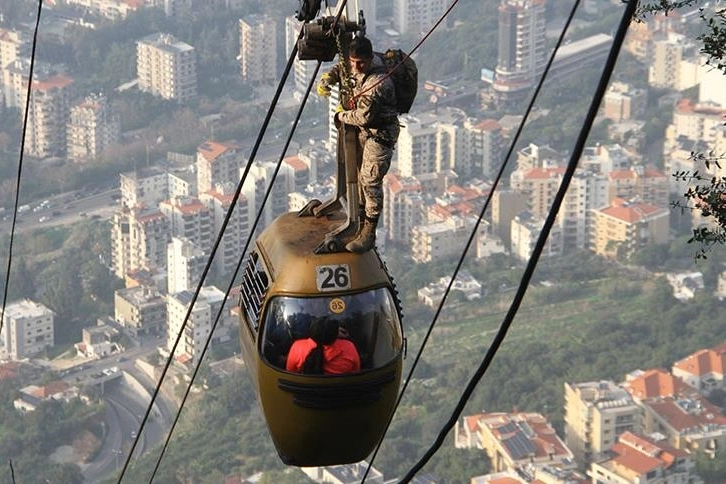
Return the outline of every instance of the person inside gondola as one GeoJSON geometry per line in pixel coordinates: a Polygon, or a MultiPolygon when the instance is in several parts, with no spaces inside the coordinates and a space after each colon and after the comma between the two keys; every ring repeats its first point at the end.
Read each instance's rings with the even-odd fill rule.
{"type": "Polygon", "coordinates": [[[288,371],[306,374],[342,374],[361,371],[359,354],[353,342],[341,336],[338,322],[331,318],[322,317],[314,320],[310,327],[310,337],[296,340],[291,347],[287,359],[286,367],[288,371]]]}

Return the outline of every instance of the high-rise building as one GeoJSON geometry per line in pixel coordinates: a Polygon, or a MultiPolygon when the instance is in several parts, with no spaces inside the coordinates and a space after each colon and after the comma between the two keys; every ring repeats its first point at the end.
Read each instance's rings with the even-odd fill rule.
{"type": "MultiPolygon", "coordinates": [[[[293,92],[296,97],[302,98],[307,90],[309,84],[314,75],[317,65],[317,61],[313,60],[301,60],[296,56],[293,65],[293,92]]],[[[286,48],[285,53],[289,56],[292,52],[297,42],[301,28],[303,24],[293,16],[290,16],[285,18],[285,44],[286,48]]],[[[324,72],[328,67],[321,64],[320,73],[324,72]]],[[[314,95],[314,86],[312,92],[314,95]]]]}
{"type": "Polygon", "coordinates": [[[166,325],[166,305],[163,295],[153,287],[137,286],[116,290],[114,294],[114,320],[135,336],[144,335],[162,335],[166,325]]]}
{"type": "Polygon", "coordinates": [[[477,122],[468,120],[464,122],[465,142],[465,154],[456,162],[455,169],[458,175],[465,178],[470,177],[493,179],[496,175],[503,162],[503,148],[502,127],[498,122],[492,119],[485,119],[477,122]]]}
{"type": "Polygon", "coordinates": [[[213,266],[219,274],[231,273],[235,268],[240,258],[242,250],[249,237],[250,223],[250,211],[248,201],[244,195],[240,195],[223,231],[221,238],[218,237],[224,225],[224,221],[232,207],[236,185],[229,183],[227,184],[218,184],[214,189],[199,195],[200,202],[206,206],[210,213],[212,227],[213,241],[219,239],[219,244],[213,260],[213,266]]]}
{"type": "Polygon", "coordinates": [[[569,383],[565,382],[565,442],[580,465],[587,465],[602,458],[617,441],[618,436],[626,432],[640,432],[640,408],[627,391],[610,381],[597,381],[599,382],[569,383]]]}
{"type": "Polygon", "coordinates": [[[41,158],[52,156],[59,156],[65,153],[70,100],[70,91],[69,86],[73,83],[72,79],[62,75],[54,75],[50,77],[38,78],[32,82],[25,142],[25,150],[29,155],[41,158]]]}
{"type": "Polygon", "coordinates": [[[120,174],[120,180],[121,202],[124,207],[133,208],[141,206],[153,208],[157,206],[162,201],[170,198],[169,187],[169,174],[162,168],[158,166],[151,166],[120,174]]]}
{"type": "MultiPolygon", "coordinates": [[[[179,340],[173,357],[180,363],[187,363],[193,366],[197,365],[201,357],[201,353],[212,330],[212,326],[225,300],[224,293],[214,286],[206,286],[201,289],[187,320],[186,316],[194,296],[192,291],[182,291],[174,294],[170,294],[167,298],[167,320],[168,324],[167,343],[167,348],[171,351],[177,339],[179,340]],[[177,337],[181,334],[181,338],[177,337]]],[[[223,319],[218,326],[223,326],[227,321],[228,315],[223,314],[223,319]]]]}
{"type": "Polygon", "coordinates": [[[170,239],[170,224],[166,217],[155,207],[149,209],[141,207],[129,208],[124,207],[115,213],[112,220],[112,268],[117,277],[125,278],[129,272],[141,269],[152,271],[160,269],[165,267],[167,245],[170,239]]]}
{"type": "Polygon", "coordinates": [[[507,104],[521,100],[526,97],[538,77],[544,70],[546,63],[546,49],[545,0],[503,0],[499,7],[499,28],[498,59],[493,86],[497,101],[502,104],[507,104]]]}
{"type": "Polygon", "coordinates": [[[184,102],[196,97],[197,89],[196,56],[195,49],[190,45],[178,40],[173,35],[162,33],[154,33],[143,38],[137,42],[137,66],[138,86],[140,90],[166,99],[184,102]]]}
{"type": "Polygon", "coordinates": [[[190,241],[184,238],[172,237],[171,241],[168,246],[167,255],[167,294],[173,294],[186,290],[195,291],[208,259],[208,255],[200,247],[196,246],[190,241]]]}
{"type": "Polygon", "coordinates": [[[232,183],[237,183],[240,169],[242,157],[240,151],[236,145],[229,143],[223,143],[212,141],[206,141],[197,148],[196,166],[197,172],[197,189],[200,194],[213,190],[217,184],[232,183]]]}
{"type": "Polygon", "coordinates": [[[210,249],[212,244],[211,212],[198,198],[190,197],[175,197],[169,200],[159,203],[159,209],[166,218],[170,231],[171,236],[189,239],[193,243],[206,251],[210,249]]]}
{"type": "Polygon", "coordinates": [[[113,112],[104,95],[91,95],[71,108],[67,129],[67,155],[70,160],[81,161],[95,158],[110,146],[118,142],[120,137],[120,124],[118,116],[113,112]]]}
{"type": "Polygon", "coordinates": [[[253,14],[239,20],[239,56],[241,77],[243,82],[259,84],[277,80],[277,27],[273,18],[265,15],[253,14]]]}
{"type": "Polygon", "coordinates": [[[3,330],[2,339],[4,351],[8,358],[16,360],[33,356],[54,345],[54,313],[48,308],[40,303],[25,299],[7,305],[2,316],[3,330]]]}
{"type": "Polygon", "coordinates": [[[393,26],[396,31],[401,34],[405,34],[410,33],[415,35],[429,30],[439,20],[446,10],[449,4],[444,0],[393,0],[393,26]]]}
{"type": "Polygon", "coordinates": [[[383,226],[385,227],[388,240],[403,244],[410,244],[412,239],[412,228],[424,222],[425,218],[425,205],[422,194],[423,190],[420,182],[415,178],[408,178],[402,177],[395,173],[390,173],[383,179],[384,194],[383,226]]]}

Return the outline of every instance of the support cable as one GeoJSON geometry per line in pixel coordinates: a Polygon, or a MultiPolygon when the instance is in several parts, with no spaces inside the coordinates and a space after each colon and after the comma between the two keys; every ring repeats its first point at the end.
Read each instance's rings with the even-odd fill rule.
{"type": "Polygon", "coordinates": [[[16,190],[11,228],[9,241],[8,258],[3,295],[2,306],[0,310],[0,333],[2,332],[8,296],[15,234],[16,230],[22,171],[25,147],[25,142],[29,115],[29,111],[32,89],[32,82],[35,62],[37,42],[43,1],[39,0],[36,19],[33,36],[28,77],[28,83],[26,91],[25,109],[21,134],[21,140],[16,185],[16,190]]]}
{"type": "Polygon", "coordinates": [[[488,368],[502,343],[522,302],[528,286],[566,193],[577,167],[590,131],[607,88],[626,34],[637,5],[637,0],[629,0],[622,17],[601,76],[581,130],[575,144],[560,185],[527,265],[512,303],[500,328],[481,363],[467,385],[454,411],[439,433],[435,441],[425,454],[409,471],[400,482],[405,483],[410,482],[417,473],[439,449],[447,435],[456,423],[471,395],[488,368]]]}

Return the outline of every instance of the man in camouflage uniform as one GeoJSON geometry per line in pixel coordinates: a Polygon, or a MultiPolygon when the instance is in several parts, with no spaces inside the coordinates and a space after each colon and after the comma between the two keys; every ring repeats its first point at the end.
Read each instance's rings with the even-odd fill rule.
{"type": "MultiPolygon", "coordinates": [[[[358,182],[361,189],[364,208],[364,216],[362,225],[355,239],[345,246],[349,252],[362,253],[375,247],[375,232],[383,206],[383,196],[382,181],[390,166],[394,148],[400,130],[397,115],[395,90],[393,82],[387,75],[381,59],[374,55],[370,40],[364,37],[356,37],[350,42],[348,60],[353,81],[352,106],[346,106],[335,114],[335,122],[359,127],[359,139],[362,149],[362,158],[358,173],[358,182]]],[[[318,94],[325,96],[330,95],[330,84],[340,84],[340,68],[336,65],[331,71],[323,75],[318,86],[318,94]]]]}

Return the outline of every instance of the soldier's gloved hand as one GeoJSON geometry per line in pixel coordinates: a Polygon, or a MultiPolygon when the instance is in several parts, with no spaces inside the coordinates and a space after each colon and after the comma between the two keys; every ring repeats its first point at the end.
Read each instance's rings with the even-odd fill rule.
{"type": "Polygon", "coordinates": [[[339,118],[339,114],[344,111],[343,106],[339,103],[336,107],[333,120],[336,127],[336,128],[340,128],[340,126],[341,122],[339,118]]]}
{"type": "Polygon", "coordinates": [[[321,76],[321,80],[319,82],[317,86],[317,92],[319,96],[325,97],[329,97],[331,93],[331,89],[332,79],[330,74],[326,73],[321,76]]]}

